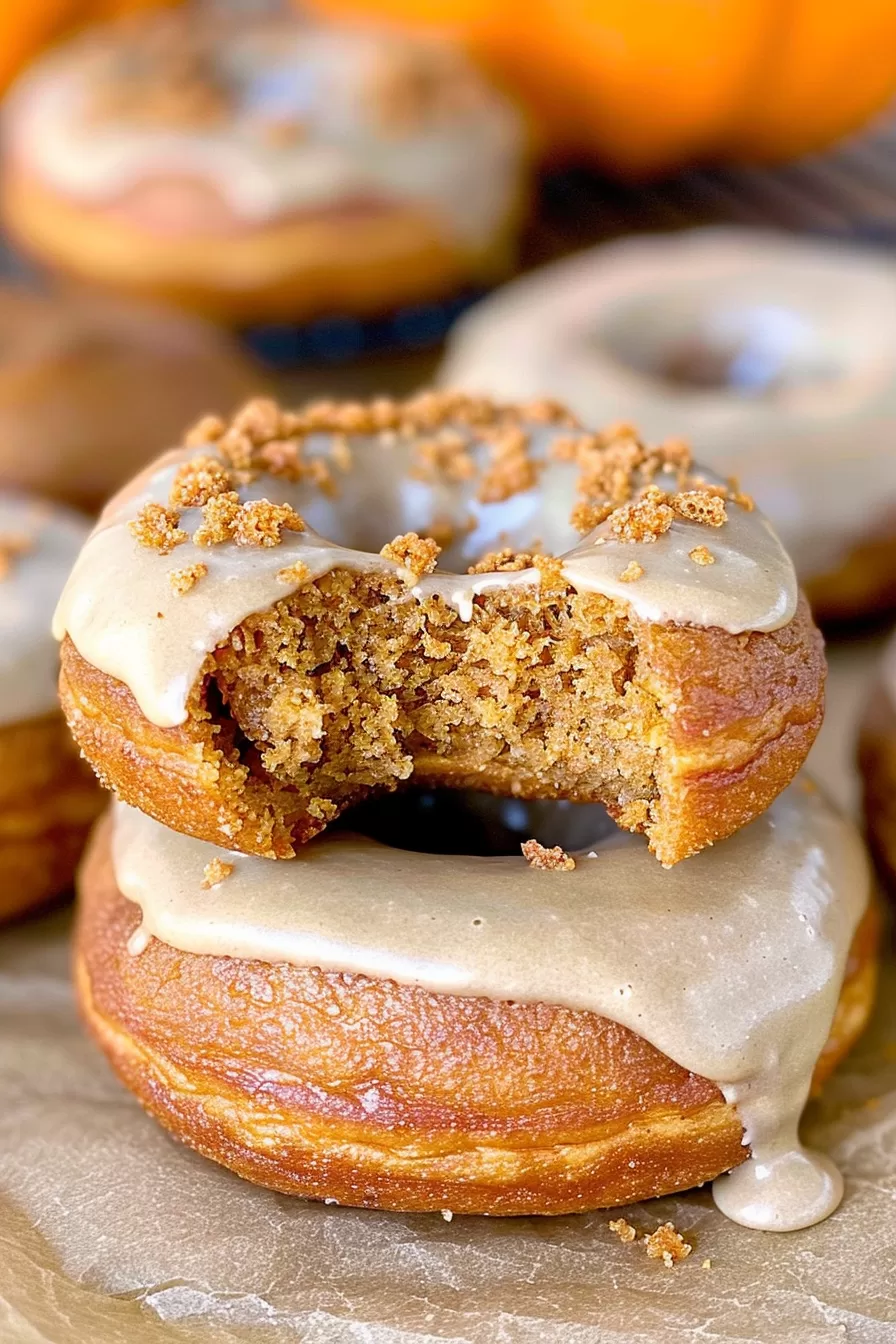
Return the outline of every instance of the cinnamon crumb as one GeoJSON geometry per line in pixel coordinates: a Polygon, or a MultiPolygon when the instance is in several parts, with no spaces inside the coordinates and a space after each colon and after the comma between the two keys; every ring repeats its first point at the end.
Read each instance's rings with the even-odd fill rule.
{"type": "Polygon", "coordinates": [[[671,1222],[667,1222],[648,1235],[644,1236],[643,1241],[648,1258],[662,1259],[667,1268],[672,1268],[674,1264],[685,1259],[691,1254],[692,1246],[686,1242],[671,1222]]]}
{"type": "Polygon", "coordinates": [[[483,474],[477,493],[478,500],[482,503],[499,503],[535,487],[538,475],[538,466],[529,455],[529,436],[521,427],[511,427],[489,436],[492,459],[492,463],[483,474]]]}
{"type": "Polygon", "coordinates": [[[170,507],[180,509],[204,506],[212,497],[231,490],[233,485],[231,474],[219,460],[208,456],[200,456],[181,464],[175,472],[169,495],[170,507]]]}
{"type": "Polygon", "coordinates": [[[669,501],[674,512],[684,519],[713,527],[721,527],[727,520],[727,512],[724,498],[717,494],[706,489],[699,489],[675,493],[669,501]]]}
{"type": "Polygon", "coordinates": [[[467,569],[467,573],[471,575],[496,572],[518,572],[534,567],[535,557],[531,552],[516,552],[511,548],[507,547],[498,551],[488,552],[478,561],[467,569]]]}
{"type": "Polygon", "coordinates": [[[642,566],[636,561],[632,560],[619,575],[619,579],[624,582],[634,582],[641,578],[645,572],[642,566]]]}
{"type": "Polygon", "coordinates": [[[305,465],[302,454],[303,445],[301,441],[296,439],[274,439],[265,444],[258,453],[259,465],[269,474],[293,482],[301,480],[305,471],[305,465]]]}
{"type": "Polygon", "coordinates": [[[434,571],[441,549],[434,539],[427,537],[421,537],[412,531],[395,538],[381,548],[380,555],[392,561],[418,578],[434,571]]]}
{"type": "Polygon", "coordinates": [[[198,562],[174,571],[169,574],[169,584],[176,595],[180,596],[184,595],[202,578],[208,573],[207,567],[203,562],[198,562]]]}
{"type": "Polygon", "coordinates": [[[273,547],[280,544],[283,530],[300,532],[305,530],[305,523],[291,506],[284,504],[275,504],[265,499],[249,501],[243,504],[237,515],[233,532],[233,539],[238,546],[273,547]]]}
{"type": "Polygon", "coordinates": [[[696,564],[702,566],[707,566],[715,563],[715,557],[709,549],[705,546],[701,545],[693,549],[689,552],[689,558],[696,564]]]}
{"type": "Polygon", "coordinates": [[[650,486],[633,502],[618,507],[610,516],[610,529],[615,536],[627,542],[652,543],[670,528],[674,517],[673,511],[668,502],[668,495],[656,486],[650,486]]]}
{"type": "Polygon", "coordinates": [[[205,446],[218,440],[226,430],[226,422],[217,415],[204,415],[185,434],[183,442],[186,447],[205,446]]]}
{"type": "Polygon", "coordinates": [[[306,582],[310,576],[310,570],[302,561],[298,561],[292,565],[284,568],[278,571],[277,576],[278,581],[286,584],[299,586],[306,582]]]}
{"type": "Polygon", "coordinates": [[[236,519],[241,507],[238,494],[233,490],[213,497],[203,507],[203,521],[193,534],[194,544],[201,546],[211,546],[225,543],[233,538],[236,519]]]}
{"type": "Polygon", "coordinates": [[[558,557],[536,553],[531,556],[531,563],[538,571],[541,591],[547,595],[565,593],[569,586],[568,582],[563,572],[562,562],[558,557]]]}
{"type": "Polygon", "coordinates": [[[570,515],[570,523],[578,532],[585,534],[592,531],[609,517],[613,510],[612,504],[597,504],[592,502],[580,501],[574,505],[570,515]]]}
{"type": "Polygon", "coordinates": [[[180,514],[176,509],[172,509],[155,502],[148,502],[140,510],[136,518],[128,523],[128,529],[140,545],[157,551],[161,555],[169,554],[176,546],[187,540],[188,536],[187,532],[179,528],[180,514]]]}
{"type": "Polygon", "coordinates": [[[207,890],[216,886],[226,879],[233,872],[234,864],[216,857],[204,866],[203,877],[200,885],[202,890],[207,890]]]}
{"type": "Polygon", "coordinates": [[[636,1230],[633,1226],[624,1219],[620,1218],[615,1220],[610,1220],[608,1225],[611,1231],[616,1234],[621,1242],[628,1244],[634,1241],[637,1235],[636,1230]]]}
{"type": "Polygon", "coordinates": [[[575,859],[558,846],[547,848],[534,839],[521,843],[521,849],[526,861],[531,868],[551,871],[570,871],[576,868],[575,859]]]}

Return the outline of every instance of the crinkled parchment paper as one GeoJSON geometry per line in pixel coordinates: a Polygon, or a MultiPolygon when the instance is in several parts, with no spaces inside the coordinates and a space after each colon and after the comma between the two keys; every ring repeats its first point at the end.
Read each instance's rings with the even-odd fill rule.
{"type": "MultiPolygon", "coordinates": [[[[4,1344],[174,1344],[180,1341],[263,1341],[267,1344],[468,1342],[474,1344],[681,1344],[686,1341],[822,1344],[844,1339],[876,1344],[896,1342],[896,972],[889,962],[873,1027],[806,1119],[806,1138],[833,1153],[847,1176],[847,1197],[838,1213],[817,1228],[780,1237],[736,1228],[715,1211],[707,1191],[620,1211],[641,1230],[671,1219],[694,1244],[692,1257],[672,1270],[647,1259],[642,1246],[621,1244],[606,1227],[610,1215],[504,1220],[387,1215],[304,1203],[256,1189],[178,1146],[138,1109],[79,1031],[67,982],[66,918],[58,913],[0,937],[0,1341],[4,1344]]],[[[814,765],[829,787],[847,801],[854,791],[845,763],[870,658],[852,651],[836,659],[831,715],[814,765]]]]}

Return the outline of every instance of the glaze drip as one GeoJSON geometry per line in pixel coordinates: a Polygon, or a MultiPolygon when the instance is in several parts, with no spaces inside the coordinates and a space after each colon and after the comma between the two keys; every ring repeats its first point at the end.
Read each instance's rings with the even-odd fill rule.
{"type": "Polygon", "coordinates": [[[642,840],[618,832],[607,840],[601,809],[595,809],[594,842],[581,845],[573,872],[532,871],[521,857],[479,857],[399,851],[360,836],[332,831],[306,845],[293,861],[279,864],[224,851],[168,829],[136,811],[116,803],[113,854],[119,888],[142,910],[142,923],[130,946],[139,955],[150,935],[189,953],[250,958],[384,977],[443,993],[557,1004],[598,1013],[632,1029],[689,1071],[713,1080],[737,1109],[753,1156],[715,1186],[717,1201],[726,1215],[748,1226],[787,1231],[821,1220],[837,1206],[842,1186],[829,1161],[801,1148],[796,1132],[816,1061],[829,1032],[853,935],[869,898],[870,872],[858,833],[803,776],[758,819],[725,842],[668,871],[659,869],[642,840]],[[212,891],[201,889],[207,864],[223,858],[233,869],[212,891]]]}
{"type": "MultiPolygon", "coordinates": [[[[551,458],[551,447],[564,431],[554,426],[528,425],[531,458],[538,468],[537,484],[498,503],[480,502],[474,480],[422,479],[413,471],[414,440],[396,434],[345,436],[353,467],[337,477],[335,495],[304,481],[294,483],[264,475],[237,489],[241,500],[266,498],[291,505],[308,524],[304,532],[286,532],[275,547],[197,546],[191,539],[164,555],[137,544],[127,526],[146,503],[166,504],[178,465],[214,450],[214,444],[175,450],[110,503],[76,563],[56,613],[54,631],[59,639],[67,633],[84,659],[129,687],[146,717],[162,727],[185,721],[187,700],[207,655],[243,620],[332,569],[403,574],[400,564],[377,554],[384,541],[412,530],[425,536],[437,518],[452,525],[456,539],[441,552],[440,569],[413,582],[405,573],[407,600],[439,597],[468,621],[477,594],[541,582],[538,569],[470,574],[462,572],[486,554],[505,546],[528,552],[537,544],[560,559],[563,578],[575,588],[620,600],[646,621],[717,626],[732,633],[772,630],[787,624],[796,610],[797,586],[792,564],[765,518],[729,501],[727,523],[715,529],[679,518],[651,544],[619,539],[606,521],[582,538],[568,521],[576,489],[576,465],[551,458]],[[183,597],[173,593],[170,575],[200,561],[208,573],[183,597]],[[690,554],[704,544],[712,549],[713,564],[696,565],[690,554]],[[633,560],[643,573],[634,584],[621,577],[633,560]],[[301,564],[302,579],[284,580],[283,570],[301,564]]],[[[333,443],[325,434],[310,434],[304,444],[306,459],[327,461],[333,443]]],[[[474,463],[488,461],[488,448],[468,427],[458,426],[474,463]]],[[[203,519],[199,508],[185,508],[178,524],[191,538],[203,519]]],[[[655,485],[674,491],[678,480],[661,471],[655,485]]]]}

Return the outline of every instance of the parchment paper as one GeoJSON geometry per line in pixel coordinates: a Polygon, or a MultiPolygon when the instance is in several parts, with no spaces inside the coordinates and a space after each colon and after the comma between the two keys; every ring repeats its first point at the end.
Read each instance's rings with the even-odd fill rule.
{"type": "MultiPolygon", "coordinates": [[[[845,1339],[877,1344],[896,1342],[896,972],[890,958],[872,1028],[806,1119],[806,1139],[832,1152],[847,1177],[847,1194],[841,1210],[819,1227],[783,1236],[750,1232],[724,1220],[705,1191],[620,1211],[646,1232],[670,1218],[695,1246],[692,1257],[672,1270],[612,1236],[607,1213],[565,1218],[497,1220],[388,1215],[304,1203],[251,1187],[172,1142],[117,1083],[74,1019],[67,979],[67,916],[55,914],[0,937],[0,1341],[4,1344],[159,1344],[262,1341],[266,1344],[424,1344],[428,1341],[476,1344],[680,1344],[691,1340],[767,1344],[824,1344],[845,1339]]],[[[877,645],[837,651],[828,720],[814,762],[817,775],[846,803],[855,801],[849,765],[854,724],[877,645]]]]}

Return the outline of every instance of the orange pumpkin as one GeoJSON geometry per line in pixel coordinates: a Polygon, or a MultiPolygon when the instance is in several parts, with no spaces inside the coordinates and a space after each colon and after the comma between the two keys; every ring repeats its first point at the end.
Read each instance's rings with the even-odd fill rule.
{"type": "Polygon", "coordinates": [[[18,0],[0,0],[0,93],[4,90],[24,66],[47,44],[82,24],[148,8],[158,8],[172,0],[18,0]]]}
{"type": "Polygon", "coordinates": [[[864,123],[896,90],[896,0],[418,0],[315,0],[318,9],[335,15],[360,15],[443,30],[458,37],[529,105],[551,144],[565,149],[590,151],[612,168],[631,175],[655,174],[691,161],[726,157],[750,160],[785,158],[813,149],[864,123]]]}

